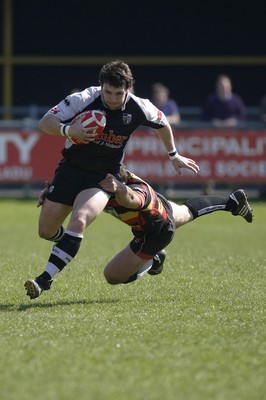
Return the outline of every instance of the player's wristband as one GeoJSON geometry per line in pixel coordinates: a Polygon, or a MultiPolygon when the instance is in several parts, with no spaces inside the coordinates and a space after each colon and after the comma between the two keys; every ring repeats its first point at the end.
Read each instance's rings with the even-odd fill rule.
{"type": "Polygon", "coordinates": [[[179,155],[176,149],[175,148],[170,151],[168,153],[169,158],[171,161],[179,157],[177,156],[179,155]]]}
{"type": "Polygon", "coordinates": [[[62,124],[60,128],[60,134],[63,136],[68,136],[68,134],[70,127],[69,125],[62,124]]]}

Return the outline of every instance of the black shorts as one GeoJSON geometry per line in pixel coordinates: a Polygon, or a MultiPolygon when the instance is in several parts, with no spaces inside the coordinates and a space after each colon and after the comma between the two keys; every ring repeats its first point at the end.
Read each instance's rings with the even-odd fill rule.
{"type": "Polygon", "coordinates": [[[99,182],[105,178],[106,174],[102,174],[93,172],[89,172],[66,164],[60,164],[56,171],[52,182],[51,183],[47,197],[51,201],[56,202],[67,205],[72,206],[77,196],[81,191],[92,188],[98,188],[102,190],[98,182],[99,182]]]}
{"type": "Polygon", "coordinates": [[[168,218],[165,225],[158,234],[154,234],[149,232],[138,232],[132,230],[134,237],[130,243],[130,247],[133,252],[139,257],[143,259],[147,259],[148,260],[153,258],[156,254],[167,246],[173,240],[175,232],[175,224],[170,203],[169,205],[168,214],[168,218]]]}

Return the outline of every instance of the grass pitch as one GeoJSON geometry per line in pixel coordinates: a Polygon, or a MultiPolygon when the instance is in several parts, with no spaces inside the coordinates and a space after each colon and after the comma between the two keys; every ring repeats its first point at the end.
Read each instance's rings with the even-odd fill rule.
{"type": "Polygon", "coordinates": [[[1,200],[0,205],[1,259],[0,322],[0,391],[2,400],[74,400],[266,400],[266,319],[265,315],[266,259],[265,241],[266,233],[266,204],[254,203],[255,222],[248,224],[240,217],[232,217],[230,213],[221,212],[203,217],[178,230],[174,240],[168,247],[168,257],[163,273],[158,276],[147,276],[129,285],[111,286],[104,282],[102,270],[108,259],[127,243],[131,237],[130,230],[108,215],[101,215],[87,231],[78,256],[56,279],[51,290],[35,300],[28,300],[23,287],[24,280],[38,275],[45,266],[52,244],[37,238],[38,209],[32,201],[1,200]]]}

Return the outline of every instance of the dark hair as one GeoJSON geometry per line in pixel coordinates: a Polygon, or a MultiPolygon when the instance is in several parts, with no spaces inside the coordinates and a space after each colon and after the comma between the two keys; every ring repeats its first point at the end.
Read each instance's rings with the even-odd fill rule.
{"type": "Polygon", "coordinates": [[[124,87],[126,90],[132,87],[134,83],[134,79],[133,78],[132,73],[128,65],[124,62],[120,60],[115,60],[104,65],[101,69],[99,75],[99,80],[101,85],[107,83],[114,87],[124,87]]]}

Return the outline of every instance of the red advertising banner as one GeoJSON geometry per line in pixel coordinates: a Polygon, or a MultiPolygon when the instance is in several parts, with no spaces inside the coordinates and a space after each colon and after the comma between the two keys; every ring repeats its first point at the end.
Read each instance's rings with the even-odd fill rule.
{"type": "Polygon", "coordinates": [[[16,183],[17,182],[39,182],[51,179],[54,175],[54,171],[61,157],[60,152],[64,146],[65,139],[63,137],[51,136],[37,131],[28,131],[8,129],[0,131],[0,182],[16,183]]]}
{"type": "MultiPolygon", "coordinates": [[[[129,169],[151,182],[166,182],[199,183],[210,180],[222,183],[234,182],[253,183],[266,183],[266,131],[246,130],[241,131],[229,130],[196,129],[194,130],[178,130],[174,132],[177,148],[180,154],[196,160],[201,169],[199,174],[194,174],[184,169],[181,177],[177,175],[157,134],[151,130],[139,130],[134,133],[126,149],[125,162],[129,169]]],[[[12,129],[0,129],[0,182],[14,183],[19,182],[40,182],[52,178],[61,156],[61,151],[64,145],[64,138],[51,136],[42,133],[37,130],[27,131],[12,129]]]]}
{"type": "Polygon", "coordinates": [[[125,164],[138,175],[151,182],[171,182],[194,183],[211,180],[222,183],[234,182],[257,183],[266,183],[266,131],[246,130],[244,131],[228,130],[196,129],[194,130],[179,130],[174,132],[176,146],[180,154],[193,159],[200,165],[200,171],[197,175],[185,169],[182,170],[182,176],[178,176],[173,168],[172,163],[168,158],[161,142],[157,135],[154,131],[146,130],[135,132],[133,137],[129,143],[126,151],[125,164]]]}

